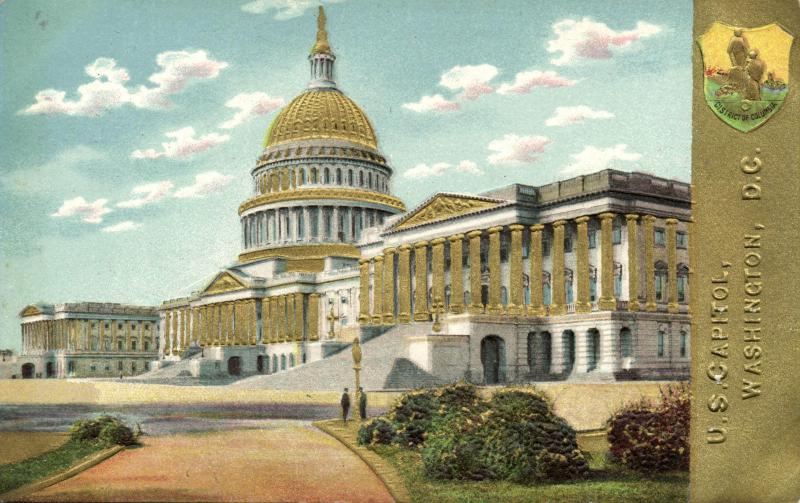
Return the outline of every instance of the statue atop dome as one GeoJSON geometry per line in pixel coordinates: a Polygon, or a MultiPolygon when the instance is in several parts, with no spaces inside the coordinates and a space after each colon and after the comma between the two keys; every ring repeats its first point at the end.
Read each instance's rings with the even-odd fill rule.
{"type": "Polygon", "coordinates": [[[328,41],[328,37],[326,29],[326,17],[323,6],[319,6],[319,10],[317,24],[316,42],[311,51],[312,54],[332,54],[332,52],[328,41]]]}

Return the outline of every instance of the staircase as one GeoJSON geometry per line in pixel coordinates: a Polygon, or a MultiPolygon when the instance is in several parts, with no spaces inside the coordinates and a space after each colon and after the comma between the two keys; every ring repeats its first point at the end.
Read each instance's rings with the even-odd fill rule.
{"type": "Polygon", "coordinates": [[[198,347],[196,351],[188,350],[182,354],[182,359],[160,368],[128,378],[125,380],[157,384],[184,385],[202,385],[211,384],[222,385],[232,383],[240,378],[225,375],[225,376],[203,379],[198,378],[191,376],[191,371],[192,361],[202,358],[201,350],[198,347]]]}

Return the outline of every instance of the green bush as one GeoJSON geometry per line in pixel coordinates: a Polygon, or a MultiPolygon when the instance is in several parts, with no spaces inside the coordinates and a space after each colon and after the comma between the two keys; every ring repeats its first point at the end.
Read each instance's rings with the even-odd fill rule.
{"type": "Polygon", "coordinates": [[[588,474],[588,463],[577,445],[575,431],[561,418],[555,415],[545,397],[532,388],[514,389],[498,392],[485,404],[478,403],[471,409],[466,408],[439,421],[424,443],[422,453],[423,463],[429,476],[442,479],[503,480],[524,483],[582,478],[588,474]]]}
{"type": "Polygon", "coordinates": [[[673,470],[689,470],[689,443],[690,397],[687,385],[665,387],[661,389],[661,400],[657,403],[642,401],[624,406],[609,418],[607,435],[613,459],[630,468],[645,473],[658,473],[673,470]]]}
{"type": "Polygon", "coordinates": [[[357,440],[360,445],[365,445],[390,444],[394,441],[395,435],[395,430],[393,425],[388,419],[379,416],[371,420],[359,428],[357,440]]]}
{"type": "Polygon", "coordinates": [[[105,414],[94,419],[76,421],[71,427],[69,431],[71,439],[81,441],[99,442],[108,445],[132,445],[136,443],[136,438],[131,429],[117,418],[105,414]]]}

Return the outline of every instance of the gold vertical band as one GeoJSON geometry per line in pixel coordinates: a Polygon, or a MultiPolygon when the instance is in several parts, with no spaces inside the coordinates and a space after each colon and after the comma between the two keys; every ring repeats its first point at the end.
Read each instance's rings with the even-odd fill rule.
{"type": "Polygon", "coordinates": [[[383,280],[384,268],[383,263],[384,259],[383,255],[378,255],[372,260],[373,272],[373,293],[372,298],[373,302],[372,315],[371,320],[373,324],[380,325],[382,324],[383,316],[383,304],[384,290],[383,280]]]}
{"type": "Polygon", "coordinates": [[[566,313],[565,279],[564,275],[565,269],[564,242],[564,235],[565,231],[564,226],[566,222],[563,220],[559,220],[552,223],[553,228],[552,259],[552,296],[550,308],[550,314],[555,315],[561,315],[566,313]]]}
{"type": "Polygon", "coordinates": [[[395,323],[395,278],[394,273],[396,248],[386,248],[384,251],[384,261],[383,286],[384,290],[383,309],[383,324],[389,325],[395,323]]]}
{"type": "Polygon", "coordinates": [[[530,286],[530,303],[528,307],[528,314],[534,316],[544,316],[543,295],[543,270],[542,259],[543,255],[542,248],[542,234],[544,227],[542,224],[536,224],[530,227],[531,233],[530,242],[531,240],[529,264],[530,270],[530,286]]]}
{"type": "Polygon", "coordinates": [[[502,276],[501,265],[501,255],[500,251],[501,245],[501,235],[503,228],[502,226],[496,226],[488,229],[489,243],[489,304],[486,311],[491,314],[499,314],[503,312],[504,308],[501,297],[502,276]]]}
{"type": "Polygon", "coordinates": [[[525,308],[524,304],[523,281],[523,235],[524,225],[513,224],[509,226],[511,239],[510,248],[509,282],[510,292],[509,304],[507,308],[509,314],[516,315],[524,314],[525,308]]]}
{"type": "Polygon", "coordinates": [[[427,256],[427,248],[429,244],[427,241],[421,241],[414,244],[415,256],[415,278],[414,301],[414,313],[413,317],[414,321],[428,321],[430,316],[428,309],[427,290],[427,271],[428,267],[427,256]]]}
{"type": "Polygon", "coordinates": [[[589,275],[590,271],[589,260],[588,233],[589,216],[582,216],[575,219],[577,227],[576,264],[577,294],[577,299],[575,307],[576,312],[581,313],[586,313],[591,311],[590,295],[590,280],[589,275]]]}
{"type": "Polygon", "coordinates": [[[481,242],[482,230],[475,230],[466,234],[469,240],[470,286],[470,295],[471,301],[467,311],[471,314],[480,314],[484,312],[484,306],[482,302],[481,281],[481,242]]]}
{"type": "Polygon", "coordinates": [[[403,323],[409,323],[411,314],[410,311],[410,296],[411,292],[410,269],[410,254],[411,246],[404,244],[398,247],[398,289],[397,293],[398,297],[398,322],[403,323]]]}
{"type": "Polygon", "coordinates": [[[644,215],[644,222],[645,246],[646,300],[645,309],[648,311],[655,311],[657,307],[655,300],[655,284],[654,251],[654,223],[656,218],[651,215],[644,215]]]}
{"type": "Polygon", "coordinates": [[[370,304],[369,291],[370,279],[369,270],[370,260],[361,258],[359,261],[360,281],[359,296],[359,322],[362,324],[366,324],[370,322],[370,304]]]}
{"type": "Polygon", "coordinates": [[[450,242],[450,284],[451,288],[450,311],[456,314],[462,313],[464,309],[463,298],[464,300],[463,275],[463,246],[464,234],[456,234],[448,238],[450,242]]]}
{"type": "Polygon", "coordinates": [[[601,222],[601,274],[602,292],[598,304],[601,310],[616,310],[616,302],[614,288],[614,276],[613,243],[612,237],[613,229],[613,221],[616,214],[610,213],[603,213],[599,215],[601,222]]]}
{"type": "Polygon", "coordinates": [[[319,340],[319,329],[320,297],[319,293],[312,293],[309,295],[308,312],[307,318],[308,320],[308,340],[315,341],[319,340]]]}
{"type": "Polygon", "coordinates": [[[638,226],[637,222],[639,217],[637,214],[626,214],[627,228],[628,266],[628,307],[629,311],[639,311],[639,304],[638,300],[639,296],[638,255],[638,226]]]}
{"type": "Polygon", "coordinates": [[[667,258],[668,262],[668,275],[667,280],[668,294],[667,296],[668,304],[667,308],[670,313],[677,313],[679,309],[677,298],[677,228],[678,220],[673,218],[669,218],[665,220],[667,225],[666,234],[667,258]]]}

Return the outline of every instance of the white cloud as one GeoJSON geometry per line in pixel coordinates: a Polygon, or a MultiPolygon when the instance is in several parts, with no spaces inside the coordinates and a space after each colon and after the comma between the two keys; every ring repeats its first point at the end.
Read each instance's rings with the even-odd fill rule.
{"type": "Polygon", "coordinates": [[[173,141],[162,143],[163,151],[157,151],[153,149],[135,150],[130,156],[136,159],[155,159],[163,157],[170,158],[178,158],[193,155],[207,150],[230,139],[230,135],[213,132],[197,137],[193,127],[185,127],[175,131],[164,133],[169,138],[173,138],[173,141]]]}
{"type": "Polygon", "coordinates": [[[493,165],[502,164],[515,164],[530,163],[536,161],[538,157],[537,154],[544,152],[544,148],[553,141],[549,138],[544,136],[520,136],[513,134],[507,134],[501,139],[492,140],[488,145],[488,149],[494,151],[487,159],[489,163],[493,165]]]}
{"type": "Polygon", "coordinates": [[[286,104],[282,98],[272,98],[268,94],[261,92],[253,92],[251,93],[241,93],[228,100],[225,105],[226,107],[239,109],[232,118],[224,122],[220,123],[218,127],[222,129],[231,129],[257,116],[266,115],[286,104]]]}
{"type": "Polygon", "coordinates": [[[143,196],[120,202],[115,205],[120,208],[137,208],[160,201],[167,196],[174,185],[171,181],[163,181],[136,186],[130,191],[134,194],[143,194],[143,196]]]}
{"type": "Polygon", "coordinates": [[[453,91],[463,91],[459,96],[460,99],[472,101],[478,99],[480,96],[494,92],[494,87],[488,83],[500,72],[495,66],[487,64],[476,65],[456,66],[443,73],[440,79],[440,85],[453,91]]]}
{"type": "Polygon", "coordinates": [[[103,216],[113,211],[106,206],[108,199],[98,199],[91,203],[87,202],[84,198],[79,196],[73,199],[65,200],[61,206],[56,212],[51,214],[52,217],[64,217],[79,216],[84,222],[98,224],[102,222],[103,216]]]}
{"type": "Polygon", "coordinates": [[[62,114],[76,116],[99,117],[107,111],[129,104],[139,108],[166,108],[172,105],[167,97],[182,91],[192,79],[207,79],[216,78],[221,70],[227,67],[227,63],[210,58],[205,50],[191,51],[167,51],[157,55],[156,62],[161,68],[159,72],[152,74],[148,80],[157,85],[153,87],[140,86],[137,90],[128,89],[125,84],[131,79],[125,68],[117,67],[117,62],[112,58],[100,57],[84,68],[85,73],[95,80],[77,87],[78,99],[67,99],[65,90],[47,89],[38,92],[35,97],[35,103],[20,111],[21,114],[62,114]]]}
{"type": "Polygon", "coordinates": [[[546,71],[534,70],[530,70],[517,73],[513,82],[500,84],[496,92],[501,95],[530,93],[533,88],[538,87],[545,87],[549,88],[573,86],[576,82],[559,75],[554,71],[550,70],[546,71]]]}
{"type": "Polygon", "coordinates": [[[274,19],[279,20],[285,20],[295,18],[304,14],[307,9],[315,7],[322,4],[338,3],[345,0],[254,0],[241,6],[242,11],[254,14],[262,14],[272,10],[276,11],[274,19]]]}
{"type": "Polygon", "coordinates": [[[196,175],[194,184],[179,189],[172,195],[177,198],[201,198],[213,193],[217,192],[234,178],[228,175],[224,175],[215,171],[201,173],[196,175]]]}
{"type": "Polygon", "coordinates": [[[85,145],[79,145],[65,149],[44,163],[33,166],[25,166],[2,173],[0,169],[0,185],[3,189],[21,193],[29,193],[33,192],[46,193],[50,191],[55,187],[62,189],[66,186],[73,188],[83,187],[90,181],[80,168],[97,161],[106,159],[106,154],[85,145]]]}
{"type": "Polygon", "coordinates": [[[562,107],[556,107],[553,115],[544,122],[548,126],[563,126],[582,123],[589,119],[606,119],[614,117],[614,114],[606,111],[594,110],[587,106],[583,105],[578,106],[562,107]]]}
{"type": "Polygon", "coordinates": [[[605,23],[593,21],[589,16],[579,20],[567,19],[554,23],[552,28],[556,38],[548,41],[547,51],[551,53],[562,53],[556,58],[551,60],[552,64],[559,66],[572,63],[579,59],[610,59],[613,55],[613,50],[626,47],[638,40],[650,37],[662,31],[662,27],[648,23],[644,21],[639,21],[634,29],[626,31],[616,31],[610,28],[605,23]]]}
{"type": "Polygon", "coordinates": [[[573,176],[590,173],[609,168],[613,161],[637,161],[642,158],[642,154],[627,151],[629,145],[623,144],[618,144],[612,147],[604,148],[587,145],[581,152],[570,155],[575,161],[571,164],[566,166],[561,170],[561,174],[573,176]]]}
{"type": "Polygon", "coordinates": [[[441,112],[447,112],[459,110],[460,106],[457,102],[446,100],[440,93],[432,96],[424,95],[417,103],[404,103],[402,107],[419,113],[432,112],[430,111],[441,112]]]}
{"type": "Polygon", "coordinates": [[[420,163],[409,169],[404,172],[403,177],[411,179],[419,179],[437,176],[441,176],[452,170],[462,173],[480,175],[484,173],[473,161],[463,160],[455,166],[449,163],[441,162],[432,164],[420,163]]]}
{"type": "Polygon", "coordinates": [[[142,225],[141,223],[130,221],[125,221],[101,228],[102,232],[111,233],[116,233],[134,230],[141,227],[142,225]]]}

